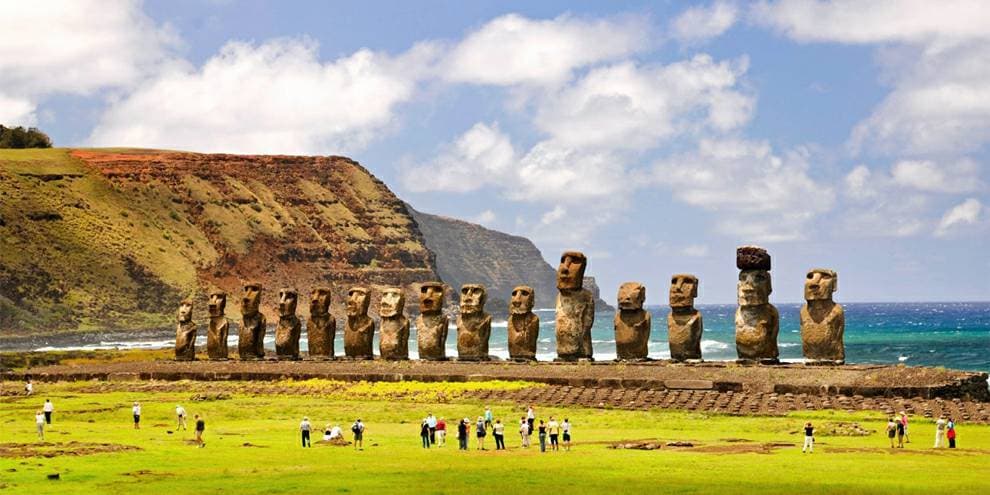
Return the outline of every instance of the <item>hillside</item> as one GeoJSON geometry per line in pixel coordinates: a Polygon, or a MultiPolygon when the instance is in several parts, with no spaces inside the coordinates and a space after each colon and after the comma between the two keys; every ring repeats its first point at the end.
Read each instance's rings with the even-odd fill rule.
{"type": "MultiPolygon", "coordinates": [[[[336,287],[335,314],[342,312],[342,295],[350,284],[405,284],[437,278],[433,256],[403,203],[382,183],[354,161],[341,157],[215,155],[147,150],[88,149],[0,150],[0,328],[6,335],[71,331],[161,328],[171,326],[178,301],[195,295],[199,314],[204,314],[207,292],[219,288],[229,293],[227,315],[237,320],[241,284],[256,279],[268,289],[263,308],[271,323],[277,319],[275,291],[286,285],[307,293],[315,285],[331,283],[336,287]]],[[[306,312],[306,302],[300,301],[300,312],[306,312]]]]}
{"type": "MultiPolygon", "coordinates": [[[[416,221],[425,238],[427,247],[437,255],[437,270],[443,280],[455,290],[465,283],[482,283],[487,287],[489,295],[489,311],[499,314],[505,314],[513,286],[524,284],[532,286],[536,291],[536,308],[554,308],[556,299],[556,269],[546,261],[533,243],[525,237],[511,235],[452,218],[419,212],[407,205],[408,210],[416,221]]],[[[592,277],[586,277],[586,287],[598,297],[598,289],[592,277]]],[[[598,310],[610,307],[599,298],[595,301],[598,310]]]]}

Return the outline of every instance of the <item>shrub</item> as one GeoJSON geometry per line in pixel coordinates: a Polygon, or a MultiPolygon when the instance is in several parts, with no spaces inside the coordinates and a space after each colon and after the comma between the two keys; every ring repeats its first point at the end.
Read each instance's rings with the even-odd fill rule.
{"type": "Polygon", "coordinates": [[[23,127],[6,127],[0,124],[0,148],[11,148],[15,149],[34,148],[48,148],[52,147],[52,141],[47,135],[38,129],[33,127],[26,129],[23,127]]]}

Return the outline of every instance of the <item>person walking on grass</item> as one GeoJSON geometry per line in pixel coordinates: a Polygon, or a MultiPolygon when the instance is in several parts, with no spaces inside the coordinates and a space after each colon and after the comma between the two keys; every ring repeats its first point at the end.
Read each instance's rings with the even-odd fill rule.
{"type": "Polygon", "coordinates": [[[359,417],[352,426],[351,429],[354,439],[355,450],[363,450],[363,434],[365,430],[365,426],[359,417]]]}
{"type": "Polygon", "coordinates": [[[31,379],[28,379],[25,384],[25,395],[29,395],[27,396],[33,395],[33,383],[31,379]]]}
{"type": "Polygon", "coordinates": [[[808,453],[813,453],[814,437],[814,428],[811,422],[807,422],[804,426],[804,443],[802,449],[802,453],[805,453],[806,449],[808,453]]]}
{"type": "Polygon", "coordinates": [[[530,445],[530,426],[525,416],[522,416],[519,423],[519,431],[521,438],[521,446],[524,448],[528,448],[530,445]]]}
{"type": "Polygon", "coordinates": [[[139,429],[140,427],[141,406],[140,406],[139,402],[134,402],[132,408],[133,421],[134,425],[134,429],[139,429]]]}
{"type": "Polygon", "coordinates": [[[427,420],[423,420],[421,423],[421,428],[420,433],[421,437],[422,447],[429,450],[431,444],[430,433],[430,428],[427,420]]]}
{"type": "Polygon", "coordinates": [[[526,418],[528,425],[528,433],[530,436],[534,433],[535,425],[535,411],[532,405],[529,405],[528,408],[526,418]]]}
{"type": "Polygon", "coordinates": [[[205,431],[205,420],[198,414],[194,416],[195,422],[195,440],[199,448],[202,448],[206,446],[203,436],[205,431]]]}
{"type": "Polygon", "coordinates": [[[484,420],[486,429],[491,429],[493,426],[493,418],[494,420],[493,414],[489,406],[485,405],[484,420]]]}
{"type": "Polygon", "coordinates": [[[956,433],[954,420],[950,417],[947,424],[946,436],[948,440],[949,448],[954,450],[956,447],[956,433]]]}
{"type": "Polygon", "coordinates": [[[887,420],[888,422],[886,428],[886,432],[889,439],[890,444],[890,448],[895,448],[895,439],[897,428],[893,416],[887,420]]]}
{"type": "Polygon", "coordinates": [[[54,406],[50,399],[46,399],[46,400],[43,406],[43,412],[45,417],[45,421],[47,425],[51,425],[53,410],[54,412],[54,406]]]}
{"type": "Polygon", "coordinates": [[[181,405],[177,405],[175,410],[177,419],[177,425],[176,429],[187,430],[186,418],[187,414],[185,409],[181,405]]]}
{"type": "Polygon", "coordinates": [[[908,418],[906,412],[901,411],[899,421],[903,424],[905,443],[910,443],[909,431],[908,426],[908,418]]]}
{"type": "Polygon", "coordinates": [[[936,430],[935,437],[934,448],[942,448],[944,441],[946,426],[946,420],[943,414],[936,422],[936,430]]]}
{"type": "Polygon", "coordinates": [[[901,421],[896,421],[895,428],[896,428],[898,443],[897,448],[904,448],[904,434],[905,432],[904,425],[901,421]]]}
{"type": "Polygon", "coordinates": [[[504,433],[504,425],[502,424],[500,419],[495,421],[495,422],[492,428],[493,434],[496,444],[496,450],[505,450],[504,433]]]}
{"type": "Polygon", "coordinates": [[[569,451],[571,442],[571,425],[566,417],[560,426],[562,433],[562,440],[564,445],[565,451],[569,451]]]}
{"type": "Polygon", "coordinates": [[[38,410],[35,417],[37,433],[39,442],[44,440],[45,417],[42,410],[38,410]]]}
{"type": "Polygon", "coordinates": [[[429,440],[431,444],[436,444],[436,435],[437,419],[432,413],[428,413],[426,420],[429,431],[429,440]]]}
{"type": "Polygon", "coordinates": [[[547,427],[551,444],[551,451],[559,451],[559,441],[558,443],[560,428],[559,423],[551,416],[548,423],[547,427]]]}
{"type": "Polygon", "coordinates": [[[485,421],[483,416],[479,416],[477,420],[476,429],[476,433],[478,445],[477,450],[487,450],[484,446],[484,441],[487,434],[487,430],[485,421]]]}
{"type": "Polygon", "coordinates": [[[459,420],[457,428],[457,433],[459,445],[459,450],[468,450],[469,423],[467,418],[459,420]]]}
{"type": "Polygon", "coordinates": [[[439,448],[445,446],[446,429],[446,425],[445,418],[440,417],[436,424],[436,443],[439,448]]]}
{"type": "Polygon", "coordinates": [[[543,420],[540,420],[537,430],[538,430],[538,435],[541,454],[546,452],[546,445],[547,429],[545,425],[543,420]]]}
{"type": "Polygon", "coordinates": [[[308,417],[304,417],[300,425],[301,436],[302,442],[302,447],[311,447],[311,433],[312,427],[308,417]]]}

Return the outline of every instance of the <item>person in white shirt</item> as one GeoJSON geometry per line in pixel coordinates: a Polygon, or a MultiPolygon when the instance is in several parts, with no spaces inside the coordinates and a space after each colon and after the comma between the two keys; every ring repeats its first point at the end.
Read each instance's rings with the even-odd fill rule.
{"type": "Polygon", "coordinates": [[[39,440],[43,441],[44,437],[45,417],[42,411],[37,411],[35,419],[36,421],[36,425],[38,437],[39,440]]]}
{"type": "Polygon", "coordinates": [[[53,404],[50,399],[46,399],[46,400],[43,406],[43,410],[45,418],[46,424],[51,425],[52,416],[54,409],[53,404]]]}
{"type": "Polygon", "coordinates": [[[519,431],[522,441],[521,446],[524,448],[528,448],[530,445],[530,426],[525,415],[520,420],[519,431]]]}
{"type": "Polygon", "coordinates": [[[141,407],[138,402],[134,402],[132,408],[132,412],[134,424],[134,429],[139,429],[140,418],[141,414],[141,407]]]}
{"type": "Polygon", "coordinates": [[[343,437],[342,430],[339,425],[334,425],[330,432],[329,439],[329,440],[342,439],[343,437]]]}
{"type": "Polygon", "coordinates": [[[504,426],[499,418],[497,419],[492,427],[493,435],[496,445],[496,450],[505,450],[504,435],[504,426]]]}
{"type": "Polygon", "coordinates": [[[31,380],[27,380],[26,384],[25,385],[25,394],[28,395],[32,395],[33,393],[33,384],[31,380]]]}
{"type": "Polygon", "coordinates": [[[535,418],[536,418],[534,409],[531,404],[528,408],[526,419],[528,423],[529,429],[529,435],[532,435],[534,430],[535,424],[535,418]]]}
{"type": "Polygon", "coordinates": [[[357,419],[353,425],[352,423],[351,429],[354,439],[355,450],[363,450],[363,434],[365,431],[365,426],[360,419],[357,419]]]}
{"type": "Polygon", "coordinates": [[[175,410],[177,419],[177,429],[187,430],[186,418],[187,416],[186,410],[180,405],[177,405],[175,410]]]}
{"type": "Polygon", "coordinates": [[[551,443],[551,451],[559,451],[559,445],[558,438],[560,427],[558,422],[551,416],[547,425],[547,427],[551,443]]]}
{"type": "Polygon", "coordinates": [[[302,447],[311,447],[311,440],[310,438],[312,426],[307,417],[304,417],[300,424],[300,428],[302,439],[302,447]]]}
{"type": "Polygon", "coordinates": [[[946,430],[946,420],[944,416],[941,416],[936,422],[936,428],[934,448],[941,448],[943,444],[944,439],[946,430]]]}
{"type": "Polygon", "coordinates": [[[565,451],[570,451],[571,435],[571,425],[566,417],[560,425],[562,433],[562,440],[564,445],[565,451]]]}
{"type": "Polygon", "coordinates": [[[426,421],[429,433],[429,441],[431,445],[436,444],[436,433],[437,419],[432,413],[428,413],[428,415],[425,420],[426,421]]]}

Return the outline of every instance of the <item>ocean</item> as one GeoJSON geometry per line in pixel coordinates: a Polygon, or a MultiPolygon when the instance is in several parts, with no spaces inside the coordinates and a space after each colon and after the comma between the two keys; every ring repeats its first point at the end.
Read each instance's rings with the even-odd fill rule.
{"type": "MultiPolygon", "coordinates": [[[[844,304],[846,321],[845,340],[847,364],[899,364],[943,367],[963,370],[990,371],[990,302],[968,302],[964,303],[858,303],[844,304]]],[[[702,343],[703,356],[706,361],[735,360],[734,329],[735,305],[699,305],[705,325],[702,343]]],[[[802,358],[799,324],[800,304],[777,304],[781,319],[778,339],[781,359],[788,362],[800,362],[802,358]]],[[[616,357],[612,312],[598,312],[592,332],[595,360],[608,360],[616,357]]],[[[171,339],[149,340],[115,339],[88,345],[43,347],[37,350],[120,348],[170,348],[174,343],[171,339]]],[[[648,307],[654,318],[649,350],[651,358],[669,358],[666,330],[667,307],[648,307]]],[[[555,356],[554,309],[542,309],[535,311],[542,321],[538,349],[538,360],[552,360],[555,356]]],[[[507,322],[494,321],[490,343],[490,354],[507,359],[507,322]]],[[[447,342],[448,356],[456,356],[456,329],[452,318],[447,342]]],[[[335,347],[337,354],[343,354],[342,327],[339,321],[335,347]]],[[[200,352],[205,352],[205,324],[201,324],[197,346],[200,352]]],[[[411,357],[417,358],[414,327],[409,345],[411,357]]],[[[265,346],[274,350],[274,329],[269,329],[265,346]]],[[[236,345],[236,332],[232,328],[230,344],[236,345]]],[[[307,350],[305,332],[301,342],[302,349],[307,350]]]]}

